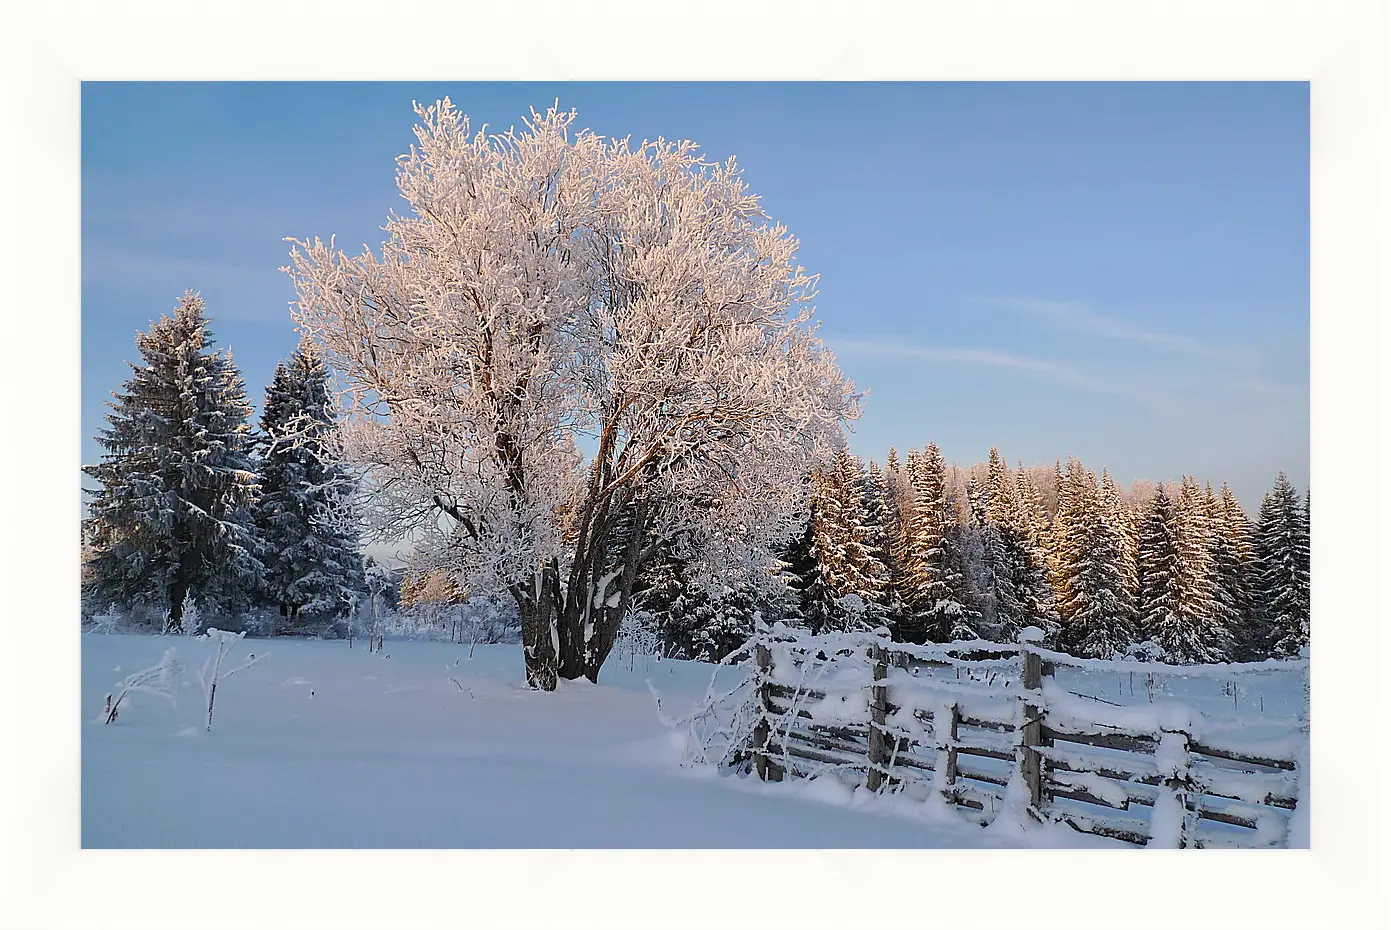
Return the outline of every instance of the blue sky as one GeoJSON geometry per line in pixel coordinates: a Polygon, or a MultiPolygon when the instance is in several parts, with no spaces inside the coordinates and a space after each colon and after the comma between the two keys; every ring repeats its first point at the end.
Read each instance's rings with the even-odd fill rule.
{"type": "Polygon", "coordinates": [[[476,84],[84,84],[82,94],[82,421],[84,462],[96,461],[105,400],[126,376],[135,332],[171,308],[186,287],[203,292],[219,345],[231,346],[256,403],[278,360],[294,349],[284,236],[337,236],[341,246],[378,245],[387,211],[397,207],[393,159],[411,143],[412,102],[448,95],[477,122],[503,128],[555,100],[579,110],[579,123],[605,135],[694,139],[713,160],[735,154],[770,215],[802,239],[802,264],[822,276],[817,318],[847,374],[871,395],[851,440],[855,452],[874,457],[936,441],[950,460],[969,465],[997,444],[1008,459],[1032,464],[1074,455],[1123,482],[1193,475],[1231,484],[1251,513],[1281,468],[1303,489],[1309,470],[1309,101],[1307,84],[592,83],[476,84]]]}

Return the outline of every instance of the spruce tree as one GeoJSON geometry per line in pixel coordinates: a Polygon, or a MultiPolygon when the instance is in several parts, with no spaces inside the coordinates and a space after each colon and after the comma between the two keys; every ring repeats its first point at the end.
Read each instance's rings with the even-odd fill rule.
{"type": "Polygon", "coordinates": [[[1022,602],[1022,615],[1026,625],[1037,626],[1045,631],[1044,643],[1052,648],[1058,646],[1061,628],[1057,610],[1055,593],[1049,577],[1048,558],[1046,550],[1046,516],[1041,493],[1020,462],[1016,479],[1016,515],[1010,522],[1019,529],[1022,552],[1015,581],[1016,592],[1022,602]]]}
{"type": "Polygon", "coordinates": [[[1163,488],[1159,487],[1149,502],[1142,519],[1137,549],[1140,614],[1140,636],[1159,645],[1167,655],[1183,656],[1197,652],[1197,645],[1189,645],[1192,635],[1181,614],[1180,603],[1181,599],[1177,525],[1173,503],[1163,488]]]}
{"type": "Polygon", "coordinates": [[[1234,660],[1251,661],[1266,657],[1265,633],[1257,607],[1255,591],[1258,580],[1258,566],[1255,553],[1253,527],[1231,488],[1223,482],[1217,504],[1218,532],[1221,536],[1220,553],[1215,552],[1214,558],[1221,587],[1220,598],[1236,613],[1236,622],[1232,630],[1234,660]]]}
{"type": "Polygon", "coordinates": [[[1052,488],[1053,505],[1044,528],[1044,548],[1048,579],[1053,591],[1055,603],[1059,605],[1061,616],[1061,606],[1068,594],[1067,563],[1065,553],[1067,546],[1067,515],[1065,511],[1065,484],[1061,461],[1055,460],[1052,488]]]}
{"type": "Polygon", "coordinates": [[[875,461],[871,460],[865,474],[862,491],[866,537],[865,541],[873,560],[878,566],[877,586],[879,593],[875,605],[876,624],[883,623],[892,630],[897,624],[902,611],[896,593],[900,572],[895,560],[895,541],[898,535],[896,508],[886,478],[875,461]]]}
{"type": "Polygon", "coordinates": [[[971,609],[964,591],[965,579],[962,570],[962,548],[957,530],[956,507],[948,494],[945,464],[938,446],[930,443],[916,462],[910,456],[910,475],[914,484],[915,506],[911,523],[905,528],[909,603],[914,615],[911,622],[914,641],[948,641],[954,638],[974,638],[978,612],[971,609]]]}
{"type": "Polygon", "coordinates": [[[143,364],[130,363],[133,372],[111,404],[108,424],[97,440],[106,449],[101,463],[83,469],[101,485],[93,491],[83,536],[92,544],[86,595],[95,603],[129,609],[148,606],[167,611],[165,631],[180,630],[186,596],[209,610],[237,611],[248,605],[262,569],[248,511],[257,496],[257,479],[249,456],[251,439],[244,385],[229,353],[214,351],[202,298],[187,291],[172,312],[135,337],[143,364]]]}
{"type": "Polygon", "coordinates": [[[756,622],[761,616],[754,594],[746,585],[722,585],[708,595],[693,597],[692,612],[692,639],[689,657],[699,661],[718,662],[745,643],[753,633],[756,622]]]}
{"type": "Polygon", "coordinates": [[[801,614],[809,629],[814,635],[843,628],[843,616],[838,604],[850,575],[849,557],[841,529],[840,501],[835,486],[835,473],[828,469],[819,469],[812,474],[812,486],[809,501],[809,519],[805,537],[806,558],[793,560],[801,566],[801,614]]]}
{"type": "Polygon", "coordinates": [[[1231,631],[1218,609],[1213,574],[1211,527],[1206,497],[1194,477],[1183,476],[1175,506],[1176,541],[1178,552],[1179,620],[1183,631],[1173,648],[1164,643],[1172,660],[1179,662],[1222,662],[1230,656],[1231,631]]]}
{"type": "MultiPolygon", "coordinates": [[[[1225,631],[1228,642],[1226,652],[1228,658],[1235,658],[1242,651],[1239,645],[1244,638],[1248,609],[1249,596],[1245,590],[1244,567],[1239,549],[1241,541],[1234,537],[1224,499],[1216,494],[1209,482],[1205,488],[1205,506],[1209,527],[1209,556],[1214,619],[1225,631]]],[[[1231,493],[1224,484],[1223,492],[1231,493]]]]}
{"type": "Polygon", "coordinates": [[[1121,533],[1106,517],[1094,475],[1075,460],[1069,460],[1067,474],[1060,492],[1055,533],[1060,542],[1059,563],[1064,594],[1059,603],[1064,647],[1073,654],[1084,657],[1109,658],[1122,651],[1135,640],[1133,609],[1127,595],[1127,581],[1122,567],[1123,549],[1121,533]]]}
{"type": "Polygon", "coordinates": [[[1121,546],[1121,567],[1125,580],[1125,597],[1132,612],[1137,610],[1138,591],[1136,530],[1133,513],[1106,469],[1103,468],[1099,494],[1103,515],[1119,535],[1121,546]]]}
{"type": "Polygon", "coordinates": [[[665,541],[658,544],[656,552],[640,566],[634,596],[635,608],[651,613],[661,645],[662,655],[671,658],[692,658],[696,651],[699,624],[703,616],[699,609],[706,596],[691,588],[687,575],[686,562],[678,553],[677,541],[665,541]]]}
{"type": "Polygon", "coordinates": [[[799,580],[797,586],[801,593],[800,614],[813,633],[877,627],[887,621],[889,573],[877,551],[882,548],[882,514],[871,517],[866,508],[881,509],[882,500],[871,500],[866,491],[867,477],[859,460],[842,447],[829,465],[812,473],[809,500],[809,521],[805,535],[788,557],[799,580]],[[842,600],[851,594],[860,599],[865,610],[848,613],[842,600]]]}
{"type": "Polygon", "coordinates": [[[1282,471],[1262,504],[1256,536],[1256,556],[1260,568],[1258,594],[1267,632],[1269,654],[1278,657],[1296,656],[1309,643],[1309,538],[1306,512],[1300,505],[1299,496],[1282,471]]]}
{"type": "Polygon", "coordinates": [[[1048,630],[1053,626],[1041,559],[1036,559],[1032,550],[1038,534],[1031,503],[1027,504],[1021,496],[1027,477],[1020,468],[1019,480],[1014,479],[996,447],[989,451],[986,481],[983,494],[985,504],[981,532],[986,578],[992,586],[993,622],[990,626],[990,637],[1000,642],[1014,642],[1020,629],[1032,625],[1048,630]]]}
{"type": "Polygon", "coordinates": [[[876,517],[871,515],[871,508],[878,507],[879,501],[871,498],[866,470],[861,460],[843,447],[838,451],[835,461],[837,491],[840,499],[841,531],[845,538],[850,572],[844,593],[859,596],[866,606],[863,622],[872,628],[880,626],[884,621],[888,571],[878,553],[880,532],[875,525],[876,517]]]}
{"type": "Polygon", "coordinates": [[[279,365],[267,390],[262,419],[261,495],[256,520],[266,544],[265,593],[268,603],[276,605],[290,630],[319,627],[347,614],[357,593],[366,589],[359,539],[352,521],[351,500],[355,487],[345,468],[332,458],[331,434],[335,426],[324,363],[312,343],[303,342],[289,360],[279,365]]]}

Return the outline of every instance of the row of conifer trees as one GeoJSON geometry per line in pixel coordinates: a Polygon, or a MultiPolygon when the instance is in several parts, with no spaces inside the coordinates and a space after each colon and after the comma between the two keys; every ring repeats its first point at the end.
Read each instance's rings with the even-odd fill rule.
{"type": "Polygon", "coordinates": [[[1190,476],[1140,495],[1123,493],[1104,469],[1099,477],[1075,458],[1058,464],[1040,482],[1038,469],[1010,468],[993,448],[986,463],[967,472],[948,466],[935,443],[900,458],[891,449],[884,467],[841,450],[830,466],[810,475],[810,516],[805,532],[788,551],[784,570],[771,588],[746,589],[736,584],[712,593],[683,583],[679,561],[668,557],[645,570],[644,600],[670,652],[709,659],[738,646],[758,619],[779,619],[817,632],[887,626],[898,640],[917,642],[983,638],[1010,643],[1026,625],[1042,628],[1049,646],[1083,657],[1131,656],[1182,663],[1256,660],[1297,655],[1309,642],[1309,510],[1283,473],[1277,477],[1253,524],[1226,483],[1216,490],[1190,476]]]}
{"type": "Polygon", "coordinates": [[[141,360],[110,404],[107,425],[97,439],[105,451],[101,462],[83,469],[95,481],[84,523],[84,609],[90,612],[111,608],[162,615],[166,629],[180,629],[186,603],[197,604],[202,617],[235,616],[256,605],[280,609],[282,630],[321,630],[347,614],[365,585],[359,537],[351,516],[352,481],[332,458],[329,441],[333,420],[325,365],[308,342],[278,366],[266,393],[259,430],[253,427],[244,384],[229,351],[215,350],[202,298],[189,291],[172,312],[135,337],[141,360]]]}
{"type": "MultiPolygon", "coordinates": [[[[786,554],[782,570],[765,584],[732,583],[716,590],[690,583],[674,544],[664,545],[641,572],[638,603],[669,654],[717,659],[742,642],[759,618],[785,620],[816,632],[887,627],[901,640],[917,642],[983,638],[1011,642],[1025,626],[1041,627],[1051,646],[1088,658],[1130,654],[1185,663],[1295,656],[1309,641],[1309,509],[1282,473],[1251,522],[1226,484],[1216,491],[1191,477],[1142,495],[1124,494],[1104,469],[1099,477],[1074,458],[1047,473],[1007,465],[995,448],[984,465],[965,471],[948,466],[935,443],[900,458],[892,448],[883,467],[840,450],[828,466],[809,475],[809,520],[786,554]]],[[[278,367],[266,394],[259,430],[253,427],[243,382],[229,352],[214,350],[202,299],[192,293],[135,340],[142,359],[110,405],[102,461],[83,470],[97,480],[83,527],[86,608],[152,609],[178,629],[185,602],[197,602],[203,615],[235,614],[260,604],[279,608],[285,629],[311,629],[344,616],[365,588],[364,565],[352,512],[353,482],[331,454],[333,419],[325,364],[308,342],[278,367]]]]}

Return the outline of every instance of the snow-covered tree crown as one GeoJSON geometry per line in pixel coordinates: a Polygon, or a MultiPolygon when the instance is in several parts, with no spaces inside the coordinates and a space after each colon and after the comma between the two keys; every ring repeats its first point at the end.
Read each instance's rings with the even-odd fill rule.
{"type": "Polygon", "coordinates": [[[712,572],[771,563],[771,546],[791,534],[804,506],[805,488],[793,477],[826,456],[844,421],[858,414],[858,397],[809,325],[816,280],[795,263],[798,241],[765,217],[734,163],[706,163],[691,142],[610,140],[573,128],[574,111],[533,112],[522,131],[476,132],[447,99],[418,109],[417,146],[398,160],[398,185],[411,210],[388,220],[382,252],[352,258],[317,239],[295,243],[291,269],[298,291],[297,320],[324,348],[346,394],[345,449],[370,472],[376,525],[390,535],[427,531],[426,555],[464,570],[470,584],[492,589],[526,584],[550,560],[567,563],[598,513],[648,500],[644,523],[655,537],[681,533],[696,543],[698,561],[712,572]]]}

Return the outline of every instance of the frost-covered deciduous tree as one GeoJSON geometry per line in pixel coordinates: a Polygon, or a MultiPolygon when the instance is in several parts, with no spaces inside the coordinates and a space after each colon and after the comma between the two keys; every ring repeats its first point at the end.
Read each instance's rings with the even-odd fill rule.
{"type": "Polygon", "coordinates": [[[248,514],[257,494],[257,478],[250,459],[250,411],[242,381],[229,353],[214,351],[201,297],[188,291],[172,312],[135,337],[143,364],[131,363],[132,375],[110,405],[109,425],[97,439],[105,449],[102,462],[83,471],[101,484],[92,494],[83,536],[91,548],[85,596],[97,605],[114,604],[125,610],[146,606],[166,611],[166,631],[180,630],[185,599],[191,595],[206,608],[233,610],[246,606],[259,581],[258,543],[248,514]]]}
{"type": "Polygon", "coordinates": [[[846,419],[857,415],[857,396],[809,325],[815,280],[796,263],[798,242],[768,219],[732,161],[704,162],[692,142],[617,142],[572,127],[575,113],[552,109],[503,134],[480,132],[447,100],[419,109],[418,144],[398,162],[398,186],[410,209],[389,219],[382,251],[351,258],[319,239],[297,243],[291,255],[299,324],[324,346],[346,393],[345,449],[365,470],[372,501],[367,517],[389,538],[419,533],[418,560],[454,571],[471,592],[506,592],[519,604],[528,683],[550,691],[559,677],[596,679],[628,610],[638,570],[661,539],[683,532],[691,541],[690,571],[714,576],[736,570],[758,585],[802,517],[806,492],[796,478],[826,456],[846,419]]]}
{"type": "Polygon", "coordinates": [[[291,631],[306,625],[323,625],[347,614],[354,597],[365,589],[364,568],[351,504],[354,487],[352,476],[336,458],[335,421],[326,368],[314,343],[305,340],[285,363],[279,364],[267,391],[261,422],[263,448],[260,463],[261,494],[254,513],[265,547],[264,597],[278,608],[284,624],[291,631]]]}

